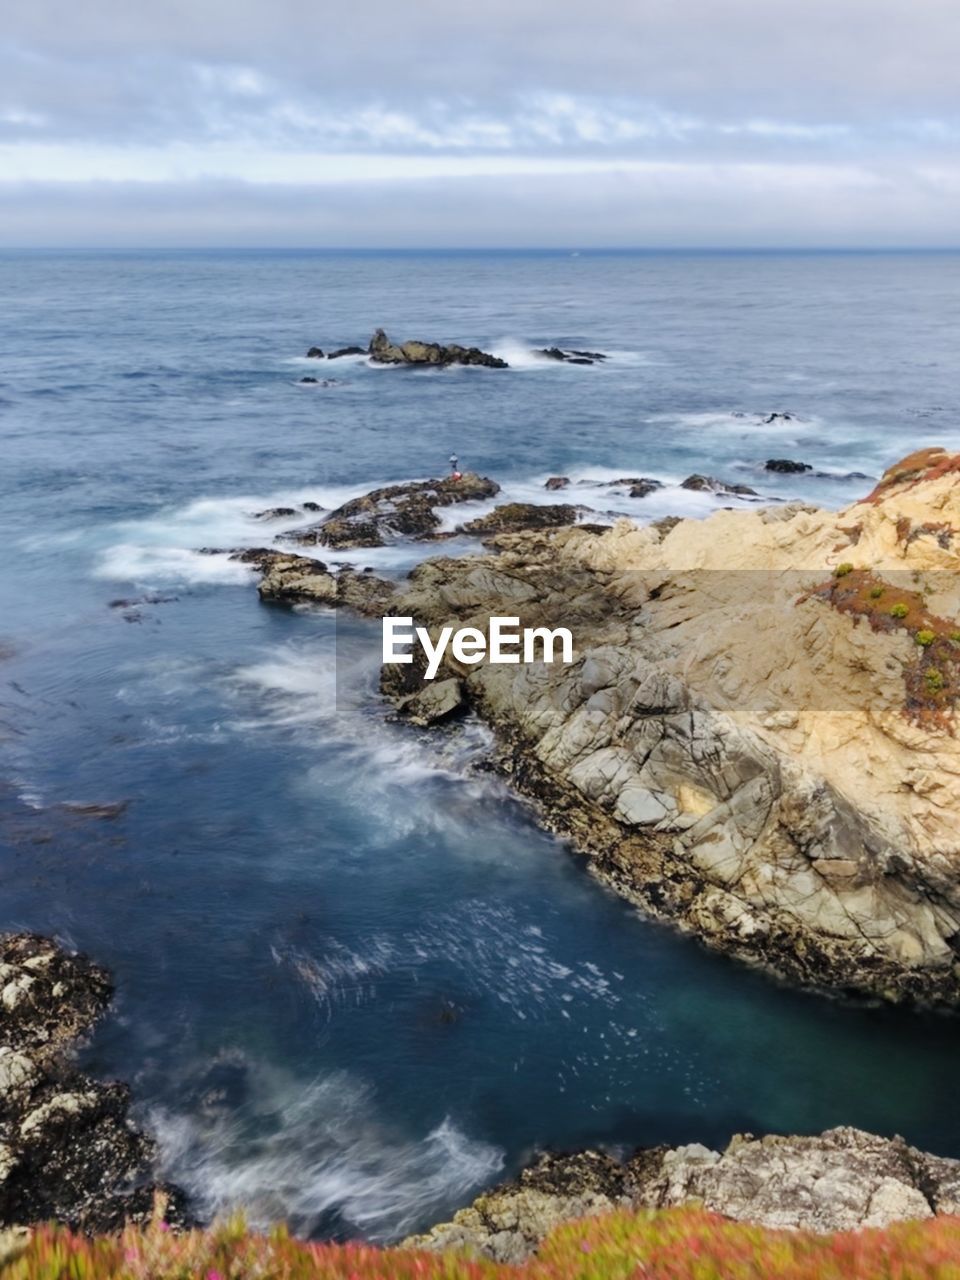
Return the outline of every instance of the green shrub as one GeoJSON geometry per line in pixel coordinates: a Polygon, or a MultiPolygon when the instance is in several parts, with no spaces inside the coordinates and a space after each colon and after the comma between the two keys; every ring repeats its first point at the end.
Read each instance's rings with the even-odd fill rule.
{"type": "Polygon", "coordinates": [[[950,640],[956,643],[960,643],[960,630],[956,630],[951,632],[949,636],[950,640]]]}
{"type": "Polygon", "coordinates": [[[834,576],[837,578],[841,578],[851,573],[854,569],[854,564],[845,561],[837,566],[834,571],[834,576]]]}
{"type": "Polygon", "coordinates": [[[893,618],[902,619],[908,615],[909,609],[907,605],[899,601],[898,603],[894,604],[890,610],[890,614],[893,618]]]}
{"type": "Polygon", "coordinates": [[[915,637],[918,644],[925,648],[930,646],[936,638],[935,632],[928,629],[922,629],[917,632],[915,637]]]}
{"type": "Polygon", "coordinates": [[[870,599],[879,599],[884,595],[885,589],[883,586],[878,585],[871,588],[869,593],[870,599]]]}
{"type": "Polygon", "coordinates": [[[938,693],[943,690],[945,683],[945,678],[943,674],[939,669],[930,667],[924,672],[924,680],[928,693],[938,693]]]}

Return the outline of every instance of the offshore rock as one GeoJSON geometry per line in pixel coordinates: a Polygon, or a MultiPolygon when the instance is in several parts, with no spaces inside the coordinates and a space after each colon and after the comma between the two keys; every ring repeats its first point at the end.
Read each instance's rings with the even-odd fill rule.
{"type": "Polygon", "coordinates": [[[333,511],[321,522],[285,535],[285,539],[303,545],[321,545],[339,549],[379,547],[398,537],[425,539],[435,536],[441,521],[435,509],[466,502],[492,498],[499,490],[499,484],[473,473],[465,473],[458,478],[448,477],[386,486],[349,501],[333,511]]]}
{"type": "Polygon", "coordinates": [[[798,474],[812,471],[812,465],[803,462],[787,459],[768,459],[763,466],[766,471],[784,474],[798,474]]]}
{"type": "Polygon", "coordinates": [[[466,348],[457,344],[443,345],[418,341],[408,341],[399,345],[391,343],[383,329],[377,329],[370,341],[368,352],[370,359],[376,363],[400,365],[442,366],[457,365],[480,366],[492,368],[509,368],[505,360],[474,347],[466,348]]]}
{"type": "Polygon", "coordinates": [[[688,477],[682,482],[680,487],[687,490],[714,493],[720,495],[757,496],[756,491],[751,487],[740,484],[729,484],[710,476],[699,474],[695,474],[688,477]]]}
{"type": "Polygon", "coordinates": [[[123,1084],[97,1082],[74,1069],[68,1056],[77,1041],[104,1012],[112,996],[108,974],[85,957],[67,952],[50,940],[31,934],[0,935],[0,1004],[4,1013],[0,1030],[0,1226],[26,1225],[52,1219],[87,1232],[115,1231],[126,1222],[145,1222],[152,1216],[155,1192],[167,1201],[166,1221],[182,1225],[188,1221],[181,1192],[157,1186],[151,1178],[152,1144],[129,1120],[129,1092],[123,1084]]]}
{"type": "Polygon", "coordinates": [[[955,1213],[960,1209],[960,1162],[921,1153],[898,1138],[886,1139],[852,1128],[836,1128],[815,1137],[735,1136],[722,1153],[699,1145],[643,1149],[623,1163],[595,1150],[567,1156],[544,1154],[515,1180],[488,1191],[449,1221],[403,1243],[407,1247],[465,1250],[503,1262],[518,1262],[529,1256],[548,1232],[563,1222],[624,1207],[662,1209],[692,1201],[728,1218],[780,1229],[804,1229],[829,1233],[955,1213]]]}

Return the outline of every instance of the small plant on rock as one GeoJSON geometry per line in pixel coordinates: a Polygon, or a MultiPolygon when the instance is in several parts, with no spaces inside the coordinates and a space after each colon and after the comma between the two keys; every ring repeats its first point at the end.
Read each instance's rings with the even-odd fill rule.
{"type": "Polygon", "coordinates": [[[907,605],[899,601],[890,608],[890,616],[897,619],[903,619],[908,615],[909,609],[907,605]]]}
{"type": "Polygon", "coordinates": [[[878,585],[871,588],[869,592],[870,599],[879,599],[884,595],[885,587],[878,585]]]}
{"type": "Polygon", "coordinates": [[[927,691],[932,694],[936,694],[943,690],[945,683],[945,678],[943,674],[939,669],[930,667],[924,672],[924,681],[927,691]]]}
{"type": "Polygon", "coordinates": [[[922,629],[917,632],[915,637],[918,644],[925,648],[929,647],[936,638],[935,632],[928,629],[922,629]]]}
{"type": "Polygon", "coordinates": [[[834,571],[834,576],[837,578],[841,578],[853,572],[854,567],[853,563],[845,562],[837,566],[834,571]]]}

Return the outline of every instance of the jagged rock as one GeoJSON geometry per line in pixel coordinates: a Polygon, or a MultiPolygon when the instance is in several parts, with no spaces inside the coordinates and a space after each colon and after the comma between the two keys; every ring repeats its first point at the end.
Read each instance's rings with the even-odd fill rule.
{"type": "Polygon", "coordinates": [[[341,549],[382,546],[392,537],[402,536],[422,539],[434,536],[441,522],[434,509],[463,502],[486,499],[495,496],[500,487],[492,481],[473,473],[464,473],[459,479],[449,476],[441,479],[412,482],[388,486],[351,500],[335,510],[320,523],[284,536],[301,545],[322,545],[341,549]]]}
{"type": "Polygon", "coordinates": [[[288,518],[295,516],[297,513],[295,508],[281,506],[260,511],[254,514],[254,518],[258,520],[264,521],[288,518]]]}
{"type": "Polygon", "coordinates": [[[324,358],[324,353],[322,349],[313,345],[307,352],[307,358],[318,359],[324,358]]]}
{"type": "Polygon", "coordinates": [[[408,341],[399,345],[391,343],[382,329],[377,329],[371,339],[368,351],[371,360],[377,363],[404,365],[426,365],[443,367],[447,365],[474,365],[495,368],[508,368],[507,362],[475,347],[467,348],[456,344],[446,345],[416,341],[408,341]]]}
{"type": "Polygon", "coordinates": [[[424,726],[441,722],[465,711],[467,706],[461,681],[455,678],[448,678],[443,680],[427,682],[416,694],[398,704],[403,714],[412,724],[424,726]]]}
{"type": "Polygon", "coordinates": [[[516,532],[520,530],[546,528],[575,524],[583,508],[567,504],[508,503],[496,508],[491,512],[463,524],[457,532],[481,535],[516,532]]]}
{"type": "Polygon", "coordinates": [[[83,956],[68,953],[49,940],[32,934],[0,935],[0,999],[3,1015],[0,1025],[0,1227],[55,1220],[89,1232],[118,1230],[126,1221],[146,1221],[152,1214],[155,1192],[167,1199],[167,1220],[176,1224],[188,1222],[184,1196],[174,1188],[157,1186],[151,1179],[152,1142],[129,1122],[129,1092],[123,1084],[98,1082],[76,1071],[66,1055],[106,1009],[113,992],[108,974],[83,956]]]}
{"type": "Polygon", "coordinates": [[[763,466],[766,471],[784,474],[792,474],[808,472],[812,471],[812,466],[803,462],[786,459],[768,459],[763,466]]]}
{"type": "Polygon", "coordinates": [[[359,346],[346,346],[329,353],[327,358],[332,360],[350,356],[363,356],[367,355],[367,350],[359,346]]]}
{"type": "Polygon", "coordinates": [[[891,472],[868,499],[837,513],[791,504],[765,510],[721,511],[705,520],[667,519],[641,529],[626,521],[606,530],[581,526],[514,533],[498,544],[498,555],[429,561],[412,572],[390,608],[429,627],[487,626],[490,616],[518,616],[522,626],[569,626],[577,648],[573,664],[445,667],[441,674],[463,677],[471,704],[494,727],[512,784],[536,801],[546,821],[588,853],[598,874],[652,915],[680,922],[711,945],[804,984],[927,1004],[960,1004],[960,797],[946,780],[960,775],[960,747],[953,710],[960,700],[960,657],[953,636],[959,612],[960,461],[939,452],[891,472]],[[886,571],[914,585],[904,621],[883,602],[886,571]],[[835,577],[833,569],[852,556],[870,568],[835,577]],[[936,622],[929,647],[918,646],[912,632],[936,622]],[[936,536],[910,538],[912,529],[930,527],[935,513],[936,536]]]}
{"type": "Polygon", "coordinates": [[[661,482],[650,478],[642,478],[632,483],[629,492],[629,496],[633,498],[644,498],[664,487],[661,482]]]}
{"type": "Polygon", "coordinates": [[[555,491],[567,488],[570,484],[569,478],[564,476],[552,476],[547,479],[544,486],[547,490],[555,491]]]}
{"type": "Polygon", "coordinates": [[[763,420],[763,425],[768,425],[778,421],[792,421],[794,416],[787,412],[770,412],[763,420]]]}
{"type": "Polygon", "coordinates": [[[722,1153],[699,1145],[643,1149],[623,1164],[596,1150],[569,1155],[542,1155],[516,1179],[484,1193],[470,1206],[422,1236],[407,1238],[403,1246],[434,1250],[459,1249],[507,1263],[523,1262],[553,1228],[572,1219],[604,1213],[619,1206],[657,1210],[695,1201],[714,1213],[771,1228],[811,1230],[828,1233],[956,1213],[960,1194],[960,1162],[924,1154],[898,1138],[886,1139],[852,1128],[836,1128],[816,1137],[736,1136],[722,1153]]]}
{"type": "Polygon", "coordinates": [[[755,490],[748,486],[739,484],[730,485],[713,477],[700,474],[693,474],[682,482],[680,487],[692,491],[709,492],[722,495],[757,496],[755,490]]]}
{"type": "Polygon", "coordinates": [[[358,612],[377,615],[383,613],[395,588],[393,584],[368,573],[359,574],[344,566],[336,576],[321,562],[308,557],[279,552],[257,549],[236,554],[235,558],[254,564],[263,574],[258,590],[261,599],[271,602],[293,604],[310,602],[330,606],[346,605],[358,612]]]}

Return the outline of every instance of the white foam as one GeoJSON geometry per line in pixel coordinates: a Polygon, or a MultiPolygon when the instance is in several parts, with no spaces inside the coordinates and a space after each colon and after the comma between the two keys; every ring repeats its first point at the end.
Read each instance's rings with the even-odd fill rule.
{"type": "Polygon", "coordinates": [[[418,1136],[377,1120],[378,1101],[372,1090],[342,1071],[304,1083],[277,1070],[249,1064],[250,1099],[238,1113],[181,1116],[158,1108],[150,1114],[150,1124],[157,1136],[161,1167],[166,1175],[189,1190],[204,1216],[224,1216],[242,1209],[256,1230],[284,1220],[301,1236],[317,1232],[331,1213],[338,1215],[351,1232],[379,1242],[398,1237],[441,1212],[454,1210],[503,1168],[503,1151],[487,1143],[469,1138],[449,1116],[418,1136]]]}
{"type": "Polygon", "coordinates": [[[95,570],[95,577],[141,584],[189,585],[222,583],[241,584],[252,582],[253,577],[250,567],[233,560],[227,554],[206,554],[184,547],[159,547],[122,543],[105,550],[95,570]]]}

